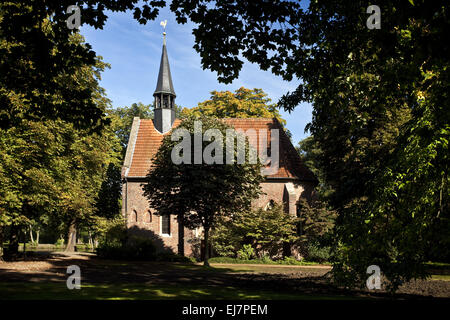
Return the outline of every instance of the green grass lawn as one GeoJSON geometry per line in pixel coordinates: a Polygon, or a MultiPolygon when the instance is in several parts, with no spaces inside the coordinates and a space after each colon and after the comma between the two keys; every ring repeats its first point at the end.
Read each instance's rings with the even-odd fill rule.
{"type": "MultiPolygon", "coordinates": [[[[237,272],[242,272],[265,273],[293,273],[298,272],[299,268],[298,266],[294,266],[284,265],[281,266],[277,265],[264,265],[258,264],[252,265],[230,264],[211,264],[211,267],[215,270],[220,272],[223,269],[228,271],[237,272]]],[[[308,266],[302,266],[301,269],[306,271],[309,269],[308,266]]],[[[324,270],[325,273],[328,270],[324,270]]]]}
{"type": "Polygon", "coordinates": [[[328,263],[321,263],[309,261],[298,261],[293,258],[289,258],[284,260],[276,260],[276,261],[268,259],[269,260],[257,259],[245,260],[241,259],[226,257],[216,257],[208,259],[211,264],[215,263],[238,264],[247,264],[270,265],[298,265],[303,266],[326,265],[331,265],[328,263]]]}
{"type": "Polygon", "coordinates": [[[431,277],[431,280],[435,280],[450,281],[450,275],[433,274],[431,277]]]}
{"type": "Polygon", "coordinates": [[[31,300],[119,300],[182,299],[242,299],[246,300],[257,299],[271,300],[275,299],[291,300],[295,299],[310,300],[343,300],[356,299],[354,297],[331,295],[312,295],[276,292],[268,290],[252,290],[230,286],[206,286],[198,285],[194,286],[176,285],[154,285],[138,283],[116,284],[82,284],[79,290],[74,289],[72,290],[67,289],[65,282],[55,283],[6,283],[4,282],[0,284],[0,300],[16,300],[20,299],[31,300]]]}
{"type": "MultiPolygon", "coordinates": [[[[23,272],[22,277],[12,281],[6,273],[0,282],[0,300],[118,300],[167,299],[230,299],[305,300],[333,300],[366,299],[371,297],[344,293],[335,290],[325,291],[315,291],[316,287],[297,287],[298,291],[288,288],[281,287],[277,289],[268,285],[259,285],[247,286],[238,281],[228,281],[231,274],[236,274],[238,280],[241,273],[259,274],[257,279],[265,279],[265,274],[283,274],[287,277],[297,278],[295,273],[307,278],[321,276],[328,272],[329,267],[284,265],[262,264],[212,264],[209,268],[198,264],[159,262],[120,261],[91,258],[86,260],[57,260],[67,265],[81,263],[81,267],[91,271],[82,282],[80,290],[70,290],[66,287],[64,267],[60,268],[51,283],[47,280],[48,266],[31,273],[32,268],[23,272]],[[144,274],[144,277],[133,277],[132,274],[144,274]],[[105,278],[105,274],[112,275],[105,278]]],[[[430,280],[439,280],[450,281],[450,267],[446,264],[431,264],[426,266],[435,271],[430,280]]],[[[38,262],[29,261],[30,266],[38,262]]]]}

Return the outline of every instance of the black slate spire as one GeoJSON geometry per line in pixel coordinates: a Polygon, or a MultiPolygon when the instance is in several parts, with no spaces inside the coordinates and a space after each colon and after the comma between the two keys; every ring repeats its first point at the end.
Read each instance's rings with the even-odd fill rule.
{"type": "MultiPolygon", "coordinates": [[[[175,99],[176,95],[173,86],[167,52],[166,45],[166,38],[165,40],[166,33],[164,32],[164,36],[160,67],[156,89],[153,95],[154,97],[154,118],[153,120],[155,128],[161,133],[166,133],[171,129],[175,118],[175,99]]],[[[161,23],[165,29],[166,21],[161,23]]]]}
{"type": "Polygon", "coordinates": [[[164,41],[161,58],[160,65],[159,73],[158,77],[157,84],[154,95],[161,93],[167,93],[176,96],[173,86],[168,58],[166,46],[165,41],[164,41]]]}

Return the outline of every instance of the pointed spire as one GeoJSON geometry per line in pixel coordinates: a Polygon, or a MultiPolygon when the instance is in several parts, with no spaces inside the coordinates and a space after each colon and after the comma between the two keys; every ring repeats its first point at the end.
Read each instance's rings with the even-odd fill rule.
{"type": "MultiPolygon", "coordinates": [[[[159,72],[156,89],[155,90],[154,95],[161,93],[167,93],[176,96],[173,86],[168,58],[166,46],[166,34],[164,30],[163,36],[164,36],[162,52],[159,72]]],[[[165,24],[164,27],[165,30],[165,24]]]]}
{"type": "Polygon", "coordinates": [[[164,21],[160,23],[164,27],[163,40],[163,45],[159,72],[156,89],[153,95],[155,99],[154,104],[154,117],[153,122],[156,130],[162,134],[168,132],[172,127],[175,117],[175,99],[176,95],[173,86],[170,69],[166,46],[166,38],[165,27],[168,21],[164,21]]]}

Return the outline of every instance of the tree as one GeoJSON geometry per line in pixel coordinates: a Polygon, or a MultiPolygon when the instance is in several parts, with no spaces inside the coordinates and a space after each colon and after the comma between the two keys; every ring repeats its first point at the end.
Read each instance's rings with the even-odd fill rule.
{"type": "Polygon", "coordinates": [[[160,8],[165,5],[165,1],[151,1],[151,5],[144,1],[137,4],[135,0],[126,0],[118,2],[104,1],[50,1],[38,0],[40,1],[23,1],[5,2],[0,3],[0,82],[0,127],[6,129],[16,125],[24,119],[31,120],[52,120],[61,119],[81,127],[94,129],[103,125],[105,120],[104,111],[91,100],[92,91],[87,88],[82,89],[74,85],[58,81],[60,73],[73,74],[82,66],[94,67],[96,63],[96,55],[89,44],[71,42],[70,37],[78,30],[68,28],[66,21],[70,15],[66,13],[68,7],[75,4],[81,6],[81,21],[85,24],[102,29],[107,19],[106,11],[121,12],[132,10],[134,18],[141,24],[156,18],[160,8]],[[14,101],[21,99],[22,103],[19,107],[14,101]],[[62,98],[55,101],[54,96],[62,98]]]}
{"type": "Polygon", "coordinates": [[[300,250],[303,256],[310,257],[310,250],[311,246],[332,247],[333,229],[335,225],[336,216],[336,212],[330,209],[326,202],[315,199],[310,203],[305,199],[301,198],[296,205],[299,207],[298,214],[298,218],[297,231],[299,236],[299,240],[298,242],[300,250]]]}
{"type": "Polygon", "coordinates": [[[75,243],[77,230],[80,226],[93,224],[96,216],[113,218],[118,212],[118,197],[120,189],[120,180],[116,181],[119,173],[120,149],[119,143],[112,130],[106,130],[101,134],[93,134],[89,135],[82,131],[75,130],[69,126],[64,133],[68,140],[64,156],[59,158],[61,166],[57,168],[57,174],[64,180],[59,181],[60,194],[57,206],[58,214],[53,217],[63,222],[66,227],[68,241],[66,251],[73,251],[75,243]],[[104,189],[109,189],[109,198],[98,199],[103,195],[104,189]],[[115,181],[107,181],[115,178],[115,181]]]}
{"type": "MultiPolygon", "coordinates": [[[[194,227],[203,226],[205,247],[209,248],[209,231],[215,227],[218,217],[228,216],[234,212],[249,209],[251,201],[259,195],[262,178],[260,171],[261,167],[260,163],[252,164],[247,161],[242,164],[226,164],[226,152],[220,153],[220,144],[226,150],[227,144],[234,143],[230,149],[236,156],[237,150],[235,139],[227,139],[222,145],[221,141],[229,127],[218,119],[203,116],[199,118],[191,116],[184,119],[177,128],[165,137],[160,148],[152,161],[152,166],[146,178],[146,182],[143,186],[145,196],[149,199],[149,206],[153,208],[161,215],[177,213],[181,226],[194,227]],[[214,161],[207,165],[204,161],[200,164],[194,164],[194,158],[195,150],[193,144],[194,133],[204,133],[209,129],[217,129],[221,134],[214,135],[214,141],[209,143],[204,139],[201,150],[203,154],[207,154],[208,146],[212,156],[216,157],[214,161]],[[185,129],[184,139],[188,142],[188,148],[181,150],[182,154],[187,157],[185,163],[175,164],[172,158],[172,151],[178,143],[170,139],[179,128],[185,129]],[[201,121],[201,131],[195,128],[195,121],[201,121]],[[214,146],[214,150],[210,149],[214,146]]],[[[208,250],[206,250],[204,265],[208,265],[208,250]]],[[[249,144],[246,140],[246,159],[248,159],[249,144]]]]}
{"type": "Polygon", "coordinates": [[[448,163],[449,115],[448,84],[450,45],[442,40],[449,31],[448,7],[445,2],[405,1],[401,2],[381,1],[377,3],[381,10],[381,28],[370,30],[367,26],[367,1],[333,2],[311,1],[308,8],[302,8],[298,2],[278,1],[254,1],[243,4],[218,1],[193,1],[176,0],[170,5],[180,23],[186,22],[188,18],[197,25],[194,31],[196,49],[201,55],[203,67],[217,72],[219,80],[229,82],[237,77],[244,58],[288,80],[299,78],[301,82],[296,90],[283,96],[278,105],[290,111],[302,101],[313,102],[313,120],[308,127],[322,151],[317,160],[327,184],[334,190],[331,203],[338,212],[334,269],[335,279],[343,283],[364,285],[367,265],[378,264],[394,289],[403,281],[426,275],[423,266],[428,248],[434,243],[447,244],[450,237],[448,225],[448,163]],[[436,230],[446,231],[435,234],[436,230]]]}
{"type": "Polygon", "coordinates": [[[287,122],[280,115],[276,104],[271,104],[271,99],[267,98],[267,94],[261,89],[249,89],[242,87],[233,92],[227,91],[212,91],[210,100],[207,100],[198,104],[198,106],[190,109],[184,108],[181,112],[181,116],[194,115],[198,116],[202,115],[211,116],[219,118],[276,118],[284,128],[289,138],[292,136],[289,130],[285,128],[287,122]]]}
{"type": "Polygon", "coordinates": [[[276,118],[283,126],[286,125],[286,121],[282,119],[278,111],[276,104],[271,104],[271,99],[267,98],[267,94],[261,89],[248,89],[241,87],[233,93],[229,91],[212,91],[210,100],[207,100],[198,104],[198,106],[190,109],[184,108],[181,113],[187,115],[192,114],[198,116],[202,115],[220,118],[276,118]]]}
{"type": "MultiPolygon", "coordinates": [[[[87,223],[94,212],[96,197],[109,164],[112,163],[118,166],[120,148],[118,140],[108,125],[104,125],[101,131],[94,132],[90,129],[77,128],[71,123],[61,120],[30,120],[24,116],[15,127],[0,130],[0,179],[2,186],[0,192],[1,236],[3,236],[6,226],[9,230],[10,240],[9,252],[13,255],[18,252],[18,235],[33,222],[43,222],[58,226],[63,225],[66,230],[72,225],[70,234],[75,235],[76,223],[87,223]]],[[[77,90],[90,90],[92,102],[100,109],[105,111],[109,102],[98,82],[101,73],[107,65],[98,56],[95,67],[83,65],[72,74],[62,73],[56,76],[59,81],[69,86],[77,84],[77,90]]],[[[18,109],[28,102],[16,97],[14,101],[18,109]]],[[[75,43],[83,43],[83,38],[75,34],[70,40],[75,43]]],[[[53,99],[60,100],[61,96],[54,96],[53,99]]]]}
{"type": "Polygon", "coordinates": [[[320,200],[326,202],[333,195],[333,190],[326,180],[325,175],[322,169],[319,165],[319,160],[323,154],[323,151],[320,146],[318,142],[314,138],[314,136],[309,136],[300,141],[296,150],[298,151],[303,163],[312,171],[317,178],[319,182],[317,189],[317,195],[320,200]]]}
{"type": "Polygon", "coordinates": [[[236,212],[230,217],[226,217],[220,220],[212,235],[212,241],[214,249],[221,255],[234,257],[239,250],[245,245],[251,245],[258,257],[268,256],[272,257],[277,256],[283,251],[284,244],[291,244],[298,240],[297,227],[297,218],[289,216],[283,209],[283,206],[275,203],[274,206],[266,210],[262,208],[236,212]]]}
{"type": "Polygon", "coordinates": [[[121,207],[121,200],[120,202],[122,184],[121,183],[121,169],[117,162],[110,162],[108,165],[103,181],[102,181],[100,189],[96,198],[96,216],[112,219],[117,217],[119,215],[121,207]]]}
{"type": "Polygon", "coordinates": [[[122,153],[124,158],[125,154],[134,117],[138,117],[142,119],[153,119],[153,105],[151,104],[146,105],[140,102],[137,103],[133,103],[130,107],[126,106],[113,109],[109,110],[109,114],[112,120],[112,126],[116,134],[119,138],[123,149],[122,153]]]}

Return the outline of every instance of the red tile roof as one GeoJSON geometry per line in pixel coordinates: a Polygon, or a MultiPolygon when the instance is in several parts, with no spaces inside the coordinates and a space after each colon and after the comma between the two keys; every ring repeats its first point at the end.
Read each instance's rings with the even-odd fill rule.
{"type": "MultiPolygon", "coordinates": [[[[296,178],[302,180],[312,181],[316,182],[317,180],[310,170],[303,164],[296,150],[285,133],[280,124],[276,119],[262,118],[229,118],[223,120],[237,130],[241,129],[245,131],[249,129],[254,129],[257,136],[260,129],[266,129],[268,134],[267,141],[270,142],[270,129],[279,129],[280,146],[279,149],[279,167],[278,172],[267,177],[272,178],[296,178]]],[[[126,176],[129,177],[142,177],[146,175],[151,165],[151,160],[158,150],[164,136],[155,129],[152,120],[148,119],[140,119],[130,167],[126,176]]],[[[177,127],[181,121],[177,118],[173,124],[173,128],[177,127]]]]}

